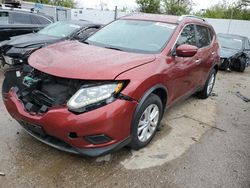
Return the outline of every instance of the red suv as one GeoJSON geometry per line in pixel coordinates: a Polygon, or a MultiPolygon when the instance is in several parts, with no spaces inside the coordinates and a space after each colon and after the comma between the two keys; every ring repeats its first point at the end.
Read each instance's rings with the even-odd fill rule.
{"type": "Polygon", "coordinates": [[[29,57],[29,64],[7,70],[2,90],[4,103],[11,116],[19,122],[30,135],[47,144],[64,151],[90,156],[96,156],[103,155],[127,145],[136,150],[149,144],[159,126],[165,109],[172,105],[177,101],[192,94],[196,93],[198,97],[204,99],[208,97],[212,91],[218,67],[219,59],[218,51],[219,47],[215,33],[211,25],[201,18],[190,16],[184,16],[178,17],[174,16],[139,14],[122,18],[111,23],[90,37],[85,42],[71,41],[63,42],[46,47],[35,52],[29,57]]]}

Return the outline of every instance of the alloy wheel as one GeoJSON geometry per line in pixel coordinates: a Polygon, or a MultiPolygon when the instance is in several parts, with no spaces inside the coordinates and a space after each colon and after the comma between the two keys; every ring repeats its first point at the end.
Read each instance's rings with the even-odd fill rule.
{"type": "Polygon", "coordinates": [[[143,142],[147,142],[154,133],[156,130],[157,125],[159,121],[160,113],[159,108],[156,104],[152,104],[148,106],[143,113],[139,121],[137,134],[138,136],[139,141],[143,142]]]}
{"type": "Polygon", "coordinates": [[[207,95],[211,95],[210,94],[212,91],[215,81],[215,74],[212,74],[209,80],[207,88],[207,95]]]}

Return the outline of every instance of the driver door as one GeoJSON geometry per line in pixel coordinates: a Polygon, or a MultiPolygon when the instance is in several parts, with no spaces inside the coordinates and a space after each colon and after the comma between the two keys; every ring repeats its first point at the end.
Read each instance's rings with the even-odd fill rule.
{"type": "MultiPolygon", "coordinates": [[[[173,57],[174,61],[173,71],[174,71],[176,75],[179,75],[173,80],[172,81],[174,86],[173,90],[175,91],[175,95],[173,99],[174,100],[175,100],[185,95],[194,90],[197,86],[197,75],[198,77],[200,59],[197,55],[197,54],[192,57],[179,57],[177,56],[173,57]]],[[[187,44],[197,46],[196,40],[195,27],[193,24],[184,27],[177,41],[176,46],[177,47],[183,44],[187,44]]]]}

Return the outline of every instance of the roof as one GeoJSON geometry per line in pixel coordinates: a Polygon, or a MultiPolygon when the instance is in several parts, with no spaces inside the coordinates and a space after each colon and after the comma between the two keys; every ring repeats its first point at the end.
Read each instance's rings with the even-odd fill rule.
{"type": "Polygon", "coordinates": [[[162,22],[173,23],[177,23],[179,18],[179,16],[162,15],[158,14],[151,14],[137,13],[139,14],[130,15],[122,17],[121,19],[125,19],[142,20],[155,21],[162,22]]]}
{"type": "Polygon", "coordinates": [[[103,26],[101,24],[97,24],[89,21],[81,20],[69,20],[67,21],[60,21],[62,22],[66,22],[78,25],[83,27],[86,26],[95,26],[93,25],[99,26],[103,26]]]}
{"type": "Polygon", "coordinates": [[[16,12],[24,14],[31,14],[45,17],[51,21],[52,22],[54,22],[54,18],[53,17],[48,15],[41,12],[24,11],[23,9],[1,9],[1,6],[0,8],[0,12],[16,12]]]}
{"type": "Polygon", "coordinates": [[[135,14],[122,17],[121,19],[125,19],[142,20],[155,21],[159,22],[163,22],[177,24],[183,21],[183,20],[188,21],[194,21],[204,23],[204,20],[205,19],[190,15],[176,16],[170,15],[158,14],[154,14],[138,13],[139,14],[135,14]]]}

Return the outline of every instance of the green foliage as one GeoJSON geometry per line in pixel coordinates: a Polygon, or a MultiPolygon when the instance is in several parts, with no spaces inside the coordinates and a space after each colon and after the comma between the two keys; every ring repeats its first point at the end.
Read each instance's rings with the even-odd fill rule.
{"type": "Polygon", "coordinates": [[[149,13],[158,13],[162,12],[160,10],[160,0],[136,0],[136,2],[139,6],[139,10],[142,12],[149,13]]]}
{"type": "Polygon", "coordinates": [[[191,12],[192,8],[192,0],[136,0],[137,4],[139,5],[139,9],[141,12],[150,13],[161,13],[173,15],[179,15],[188,14],[191,12]]]}
{"type": "MultiPolygon", "coordinates": [[[[231,5],[225,0],[221,3],[219,3],[211,7],[206,10],[202,10],[196,13],[195,14],[199,16],[210,18],[219,18],[228,19],[232,18],[235,19],[250,20],[250,0],[239,0],[231,5]]],[[[150,13],[162,13],[172,15],[179,15],[188,14],[192,11],[193,1],[191,0],[136,0],[137,4],[139,5],[139,9],[141,12],[150,13]]]]}
{"type": "Polygon", "coordinates": [[[117,9],[122,12],[127,12],[128,11],[128,7],[122,7],[121,9],[117,9]]]}
{"type": "Polygon", "coordinates": [[[65,7],[74,8],[76,3],[75,2],[74,0],[25,0],[27,1],[37,3],[47,4],[57,6],[61,6],[65,7]]]}
{"type": "Polygon", "coordinates": [[[250,0],[240,0],[235,3],[230,5],[229,6],[226,2],[218,4],[211,7],[205,11],[196,13],[197,15],[209,18],[216,18],[231,19],[250,20],[250,10],[249,8],[250,4],[250,0]]]}
{"type": "Polygon", "coordinates": [[[163,0],[164,9],[164,13],[171,15],[179,15],[190,14],[190,13],[192,9],[192,4],[193,4],[191,0],[163,0]]]}

